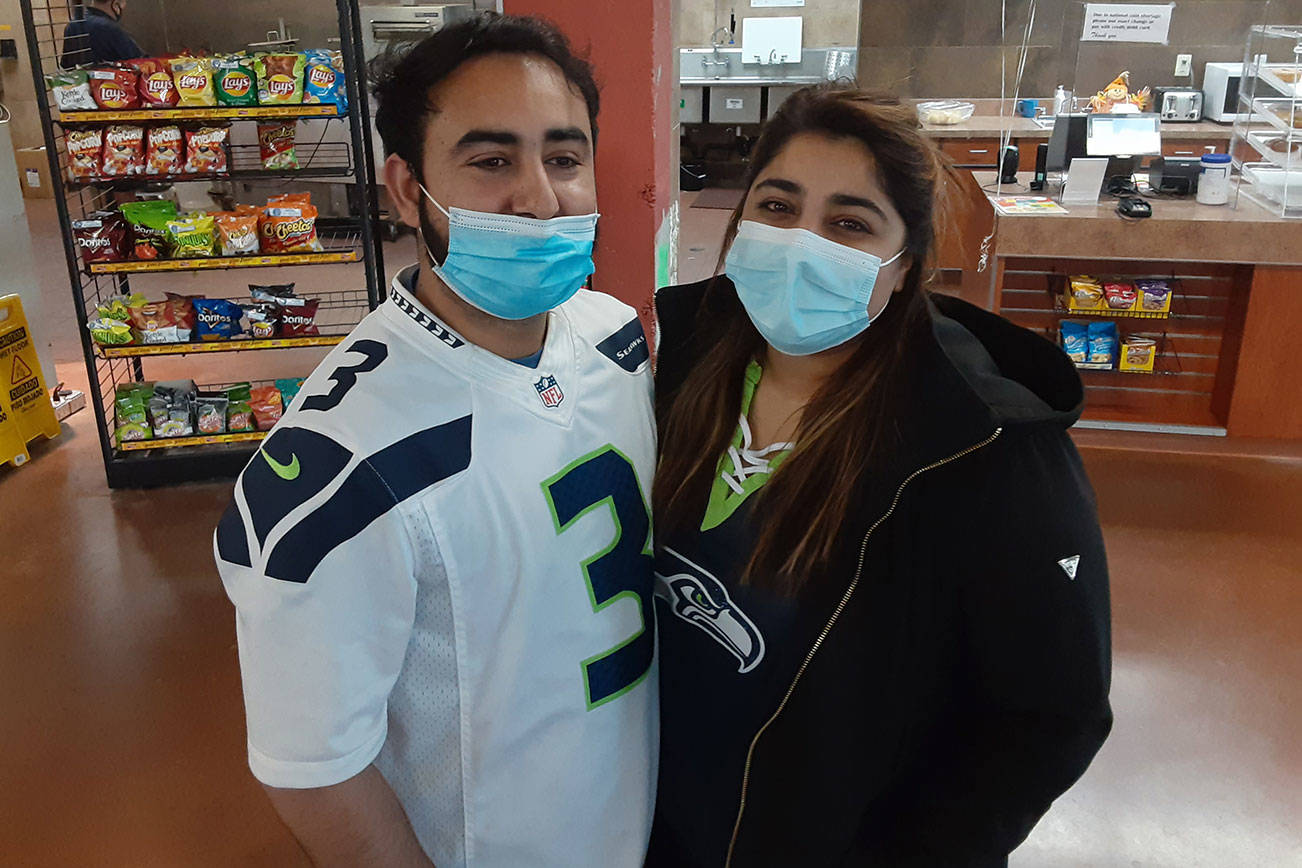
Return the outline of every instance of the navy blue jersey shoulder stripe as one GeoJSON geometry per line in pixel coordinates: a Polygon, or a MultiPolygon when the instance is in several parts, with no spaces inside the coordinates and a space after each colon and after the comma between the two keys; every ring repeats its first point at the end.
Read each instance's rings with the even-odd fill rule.
{"type": "Polygon", "coordinates": [[[321,492],[350,461],[352,452],[324,434],[302,427],[277,427],[273,434],[262,444],[261,449],[243,473],[242,485],[258,546],[264,544],[272,529],[293,510],[321,492]]]}
{"type": "Polygon", "coordinates": [[[410,302],[404,295],[393,289],[390,296],[391,301],[402,311],[441,341],[453,349],[459,348],[465,344],[461,339],[410,302]]]}
{"type": "Polygon", "coordinates": [[[216,533],[217,548],[220,558],[227,562],[247,567],[252,567],[248,544],[248,539],[237,503],[233,499],[220,519],[216,533]]]}
{"type": "Polygon", "coordinates": [[[613,334],[596,345],[597,349],[630,373],[635,373],[649,358],[649,348],[640,319],[634,318],[613,334]]]}
{"type": "Polygon", "coordinates": [[[354,537],[387,512],[415,494],[469,467],[471,455],[471,417],[467,416],[409,436],[376,453],[353,469],[341,487],[323,504],[296,525],[277,542],[266,564],[265,573],[268,577],[303,584],[325,557],[341,544],[354,537]]]}

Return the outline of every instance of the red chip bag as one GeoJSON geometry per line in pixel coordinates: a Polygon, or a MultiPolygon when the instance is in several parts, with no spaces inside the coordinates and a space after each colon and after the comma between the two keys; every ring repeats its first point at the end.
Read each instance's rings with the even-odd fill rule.
{"type": "Polygon", "coordinates": [[[145,107],[156,108],[174,107],[180,99],[167,63],[162,58],[138,58],[124,62],[136,70],[139,77],[138,90],[141,102],[145,107]]]}
{"type": "Polygon", "coordinates": [[[180,174],[184,167],[184,138],[179,126],[162,126],[150,128],[147,133],[148,140],[145,173],[152,175],[180,174]]]}
{"type": "Polygon", "coordinates": [[[229,127],[213,126],[186,131],[187,153],[185,168],[185,173],[221,174],[228,170],[227,147],[229,127]]]}
{"type": "Polygon", "coordinates": [[[65,137],[68,157],[68,170],[70,178],[74,181],[83,181],[92,180],[99,177],[102,157],[103,128],[68,130],[65,137]]]}
{"type": "Polygon", "coordinates": [[[91,214],[82,220],[74,221],[71,225],[75,243],[85,264],[122,261],[127,258],[128,244],[128,228],[125,220],[116,212],[99,211],[91,214]]]}
{"type": "Polygon", "coordinates": [[[320,303],[319,299],[284,299],[278,305],[281,328],[280,332],[282,337],[298,337],[319,336],[319,331],[315,323],[315,318],[320,303]]]}
{"type": "Polygon", "coordinates": [[[89,81],[93,98],[100,109],[107,110],[130,110],[140,107],[140,96],[138,90],[138,74],[130,69],[115,67],[102,67],[88,71],[89,81]]]}
{"type": "Polygon", "coordinates": [[[283,406],[282,397],[278,388],[274,386],[267,386],[255,387],[250,390],[250,403],[258,431],[270,431],[283,414],[283,406]]]}
{"type": "Polygon", "coordinates": [[[106,128],[105,132],[103,150],[102,172],[105,177],[125,177],[144,173],[145,164],[144,142],[145,132],[143,127],[130,125],[113,125],[106,128]]]}

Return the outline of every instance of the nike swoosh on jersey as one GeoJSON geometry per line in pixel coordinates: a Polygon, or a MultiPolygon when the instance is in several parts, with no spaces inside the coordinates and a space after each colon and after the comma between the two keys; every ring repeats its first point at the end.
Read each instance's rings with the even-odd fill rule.
{"type": "Polygon", "coordinates": [[[291,454],[291,462],[288,464],[279,463],[263,450],[259,450],[262,456],[277,476],[286,481],[293,481],[299,477],[301,470],[300,462],[297,454],[291,454]]]}
{"type": "MultiPolygon", "coordinates": [[[[320,563],[340,545],[361,533],[374,521],[418,493],[470,466],[472,416],[468,416],[418,432],[378,451],[353,467],[336,491],[281,536],[267,558],[263,573],[270,578],[305,584],[320,563]]],[[[338,476],[353,454],[326,436],[306,429],[288,428],[276,432],[298,432],[276,444],[270,437],[266,444],[282,465],[289,456],[288,447],[303,456],[301,475],[287,486],[265,462],[253,462],[246,470],[242,483],[247,507],[259,546],[264,543],[269,533],[290,512],[320,492],[338,476]],[[317,473],[317,460],[305,450],[313,450],[323,466],[332,466],[334,471],[323,479],[317,473]]],[[[218,527],[218,550],[223,560],[251,566],[250,547],[237,506],[233,503],[218,527]]]]}

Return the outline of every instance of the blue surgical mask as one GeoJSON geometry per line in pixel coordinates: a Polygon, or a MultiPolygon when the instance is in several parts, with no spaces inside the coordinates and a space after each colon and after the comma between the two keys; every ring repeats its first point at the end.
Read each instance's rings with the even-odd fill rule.
{"type": "Polygon", "coordinates": [[[448,218],[448,253],[440,265],[425,241],[433,272],[462,299],[483,312],[500,319],[521,320],[552,310],[573,297],[594,270],[592,255],[598,213],[542,219],[474,211],[458,208],[444,209],[421,184],[422,193],[448,218]]]}
{"type": "Polygon", "coordinates": [[[770,346],[784,354],[800,356],[821,352],[840,345],[863,333],[872,322],[867,309],[880,269],[898,260],[905,250],[884,261],[876,255],[838,244],[806,229],[780,228],[753,221],[743,221],[728,253],[725,268],[751,321],[770,346]]]}

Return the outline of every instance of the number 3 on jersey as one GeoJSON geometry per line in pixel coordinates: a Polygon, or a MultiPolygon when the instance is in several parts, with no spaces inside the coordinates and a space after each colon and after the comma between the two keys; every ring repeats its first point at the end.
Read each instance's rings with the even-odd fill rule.
{"type": "Polygon", "coordinates": [[[646,676],[653,661],[655,641],[655,623],[652,607],[653,575],[649,511],[631,461],[611,445],[583,457],[541,485],[549,503],[558,535],[566,532],[579,518],[604,505],[610,508],[616,536],[608,546],[581,564],[595,615],[622,598],[631,598],[638,603],[641,626],[635,634],[607,651],[581,662],[589,711],[624,694],[638,685],[646,676]]]}

